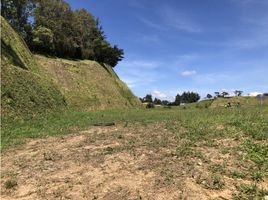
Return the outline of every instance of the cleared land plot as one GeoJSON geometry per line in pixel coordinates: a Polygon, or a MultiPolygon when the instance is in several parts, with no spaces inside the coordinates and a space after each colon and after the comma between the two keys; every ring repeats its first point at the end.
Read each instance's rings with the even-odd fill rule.
{"type": "MultiPolygon", "coordinates": [[[[80,126],[100,122],[115,121],[116,126],[92,126],[79,130],[75,124],[66,123],[68,117],[64,118],[66,128],[62,133],[67,131],[71,134],[52,136],[46,136],[56,134],[47,128],[47,135],[42,133],[42,127],[32,124],[33,128],[42,138],[32,139],[26,138],[24,142],[17,146],[12,146],[9,141],[2,154],[1,184],[2,190],[2,199],[261,199],[268,194],[268,178],[267,173],[268,165],[267,108],[252,108],[250,109],[224,109],[212,110],[208,109],[184,110],[177,109],[165,110],[108,111],[91,114],[83,114],[84,118],[90,116],[95,118],[84,123],[80,122],[80,126]]],[[[52,127],[49,122],[43,120],[47,127],[52,127]]],[[[22,130],[30,127],[21,125],[22,130]]],[[[62,124],[53,119],[62,128],[62,124]]],[[[53,126],[57,131],[57,126],[53,126]]],[[[8,130],[7,126],[4,131],[8,130]]]]}

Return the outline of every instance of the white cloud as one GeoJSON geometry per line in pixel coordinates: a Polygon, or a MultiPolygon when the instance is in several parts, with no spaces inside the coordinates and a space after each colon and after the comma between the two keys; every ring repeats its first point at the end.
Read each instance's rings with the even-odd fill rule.
{"type": "Polygon", "coordinates": [[[137,69],[153,69],[158,68],[161,63],[156,61],[140,60],[134,60],[130,61],[123,61],[119,64],[125,67],[131,68],[134,69],[134,68],[137,69]]]}
{"type": "Polygon", "coordinates": [[[151,28],[157,29],[160,30],[166,30],[168,29],[164,26],[158,23],[153,22],[153,21],[140,16],[138,16],[138,19],[147,26],[151,28]]]}
{"type": "Polygon", "coordinates": [[[152,93],[152,95],[156,98],[164,99],[168,97],[168,95],[160,91],[156,90],[155,89],[152,93]]]}
{"type": "Polygon", "coordinates": [[[156,29],[162,31],[167,31],[173,29],[174,31],[174,29],[181,32],[181,31],[191,33],[197,33],[201,32],[201,29],[199,25],[191,19],[191,16],[185,14],[169,6],[160,6],[162,7],[158,8],[155,17],[156,20],[152,20],[141,16],[137,16],[137,17],[142,23],[151,28],[156,29]]]}
{"type": "Polygon", "coordinates": [[[120,62],[118,66],[116,67],[116,71],[121,79],[126,83],[129,87],[134,88],[141,86],[147,86],[151,84],[159,78],[162,76],[158,74],[157,70],[161,65],[161,63],[157,61],[145,60],[140,60],[142,59],[138,60],[134,60],[124,61],[120,62]]]}
{"type": "Polygon", "coordinates": [[[183,76],[192,76],[196,74],[197,72],[194,70],[188,70],[184,71],[180,74],[183,76]]]}
{"type": "Polygon", "coordinates": [[[201,28],[192,20],[191,21],[191,16],[186,15],[183,13],[178,11],[171,7],[167,6],[164,8],[163,9],[163,17],[165,24],[172,28],[174,28],[180,31],[182,31],[192,33],[197,33],[201,32],[201,28]]]}

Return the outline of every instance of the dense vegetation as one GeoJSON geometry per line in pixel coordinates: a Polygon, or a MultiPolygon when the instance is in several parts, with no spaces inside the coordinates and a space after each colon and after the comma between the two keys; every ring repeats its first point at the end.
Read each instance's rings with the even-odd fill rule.
{"type": "Polygon", "coordinates": [[[69,4],[62,0],[3,0],[1,6],[2,15],[23,38],[31,50],[38,53],[65,58],[82,59],[87,59],[94,60],[101,63],[106,63],[114,67],[123,57],[123,50],[117,47],[116,45],[112,46],[107,40],[98,19],[91,15],[87,10],[83,9],[73,11],[69,5],[69,4]]]}
{"type": "Polygon", "coordinates": [[[170,102],[166,100],[161,101],[160,99],[156,98],[155,97],[154,101],[151,94],[147,94],[144,98],[140,98],[140,101],[144,103],[152,103],[158,105],[165,105],[178,106],[182,103],[192,103],[196,102],[200,99],[200,95],[198,93],[192,92],[183,92],[181,95],[179,94],[176,95],[175,100],[174,102],[170,102]]]}

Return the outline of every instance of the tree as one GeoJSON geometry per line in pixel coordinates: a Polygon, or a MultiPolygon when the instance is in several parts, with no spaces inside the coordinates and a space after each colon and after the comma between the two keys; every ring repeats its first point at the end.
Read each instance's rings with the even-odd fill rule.
{"type": "Polygon", "coordinates": [[[174,105],[179,106],[181,102],[181,97],[178,93],[175,98],[174,105]]]}
{"type": "MultiPolygon", "coordinates": [[[[76,32],[73,25],[74,22],[73,13],[70,7],[67,3],[62,0],[37,0],[36,8],[34,14],[35,21],[34,22],[34,29],[38,28],[40,25],[49,29],[53,32],[54,37],[55,55],[61,57],[66,57],[73,58],[75,57],[76,49],[78,45],[75,40],[75,36],[76,32]]],[[[51,54],[54,54],[52,51],[51,54]]]]}
{"type": "Polygon", "coordinates": [[[40,52],[45,53],[45,52],[49,54],[49,53],[54,52],[55,48],[54,47],[54,36],[51,30],[47,28],[40,26],[33,31],[33,47],[32,47],[36,52],[40,52]]]}
{"type": "Polygon", "coordinates": [[[225,96],[229,95],[229,93],[224,91],[221,93],[222,98],[223,97],[227,97],[225,96]]]}
{"type": "Polygon", "coordinates": [[[27,35],[27,33],[25,29],[27,29],[27,25],[29,25],[29,23],[28,19],[31,14],[32,10],[34,9],[34,5],[35,5],[32,0],[2,0],[1,3],[1,14],[17,32],[21,34],[21,36],[25,39],[27,35]]]}
{"type": "Polygon", "coordinates": [[[70,5],[63,0],[3,0],[1,6],[2,14],[7,20],[23,37],[31,50],[46,54],[65,58],[86,59],[94,60],[98,62],[108,64],[112,67],[114,67],[123,59],[124,51],[116,45],[111,45],[107,40],[99,21],[85,9],[81,9],[73,12],[70,5]],[[30,15],[32,23],[28,21],[30,15]]]}
{"type": "Polygon", "coordinates": [[[207,94],[207,98],[210,99],[212,98],[212,95],[211,94],[207,94]]]}
{"type": "Polygon", "coordinates": [[[218,92],[214,92],[214,93],[216,97],[220,97],[220,93],[218,92]]]}
{"type": "Polygon", "coordinates": [[[162,101],[160,99],[156,98],[155,98],[153,102],[155,105],[161,105],[162,103],[162,101]]]}
{"type": "Polygon", "coordinates": [[[181,103],[191,103],[196,102],[200,99],[200,95],[198,93],[190,92],[183,92],[183,94],[181,96],[181,103]]]}
{"type": "Polygon", "coordinates": [[[147,103],[151,102],[152,103],[153,102],[152,97],[152,95],[151,94],[147,94],[143,99],[144,102],[149,102],[147,103]]]}
{"type": "Polygon", "coordinates": [[[234,92],[236,96],[241,96],[243,92],[244,91],[236,90],[234,92]]]}
{"type": "Polygon", "coordinates": [[[84,59],[89,59],[93,60],[94,59],[94,55],[92,47],[93,40],[97,37],[97,35],[103,34],[104,33],[99,33],[97,29],[96,21],[93,15],[91,15],[88,11],[84,9],[80,9],[73,12],[73,24],[75,31],[74,35],[77,46],[76,51],[76,57],[84,59]]]}

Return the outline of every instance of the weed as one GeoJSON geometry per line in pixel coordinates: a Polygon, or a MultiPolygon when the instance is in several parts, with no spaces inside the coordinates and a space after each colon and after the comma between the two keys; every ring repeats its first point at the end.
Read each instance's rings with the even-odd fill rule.
{"type": "Polygon", "coordinates": [[[245,178],[246,176],[243,172],[235,170],[231,172],[231,176],[234,178],[245,178]]]}
{"type": "Polygon", "coordinates": [[[196,181],[199,185],[200,184],[207,189],[211,189],[218,190],[223,188],[225,184],[225,183],[221,175],[217,174],[212,173],[214,174],[209,174],[205,175],[203,174],[197,177],[196,181]]]}
{"type": "Polygon", "coordinates": [[[7,180],[4,185],[6,189],[12,189],[16,187],[18,185],[16,180],[12,179],[8,180],[7,180]]]}
{"type": "Polygon", "coordinates": [[[268,191],[262,188],[260,188],[255,184],[257,183],[252,183],[254,184],[243,184],[236,186],[238,193],[234,194],[233,195],[234,199],[237,200],[257,199],[261,199],[262,198],[266,195],[268,195],[268,191]]]}

